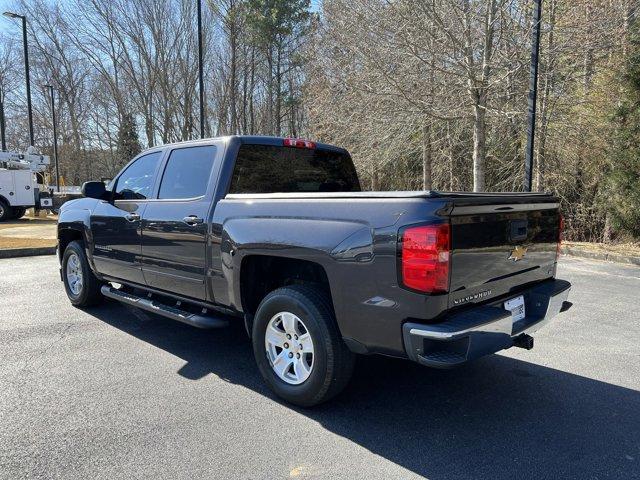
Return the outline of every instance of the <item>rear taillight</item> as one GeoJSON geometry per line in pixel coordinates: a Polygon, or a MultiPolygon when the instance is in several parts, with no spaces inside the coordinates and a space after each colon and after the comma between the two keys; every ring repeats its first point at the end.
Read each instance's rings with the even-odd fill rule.
{"type": "Polygon", "coordinates": [[[561,213],[560,215],[559,213],[559,226],[557,242],[556,255],[556,260],[558,260],[560,256],[563,237],[564,227],[564,218],[561,213]]]}
{"type": "Polygon", "coordinates": [[[304,148],[311,149],[315,149],[316,145],[314,142],[302,139],[290,138],[285,138],[283,141],[283,145],[289,147],[304,148]]]}
{"type": "Polygon", "coordinates": [[[427,293],[436,293],[447,292],[449,287],[450,241],[450,226],[448,223],[408,227],[401,232],[401,271],[402,283],[408,288],[427,293]]]}

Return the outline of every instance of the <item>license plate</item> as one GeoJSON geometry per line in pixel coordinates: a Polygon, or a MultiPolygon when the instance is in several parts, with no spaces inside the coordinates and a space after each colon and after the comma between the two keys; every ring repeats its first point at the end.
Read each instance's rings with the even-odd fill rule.
{"type": "Polygon", "coordinates": [[[524,296],[521,295],[512,299],[508,300],[504,303],[504,308],[510,311],[512,315],[512,321],[515,322],[525,318],[525,311],[524,296]]]}

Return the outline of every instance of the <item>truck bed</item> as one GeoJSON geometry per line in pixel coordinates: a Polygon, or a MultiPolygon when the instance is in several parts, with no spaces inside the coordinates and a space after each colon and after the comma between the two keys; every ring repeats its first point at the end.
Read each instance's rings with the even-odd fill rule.
{"type": "MultiPolygon", "coordinates": [[[[297,235],[297,224],[305,224],[304,232],[315,232],[300,242],[300,246],[310,242],[314,245],[327,237],[327,229],[340,230],[345,237],[350,230],[347,224],[351,222],[380,231],[390,227],[398,242],[402,243],[402,226],[438,222],[450,223],[449,289],[447,294],[431,295],[430,306],[439,303],[443,311],[488,301],[508,294],[526,285],[554,277],[560,225],[559,200],[551,194],[522,192],[489,193],[432,191],[401,191],[377,192],[317,192],[250,194],[228,194],[220,205],[226,210],[226,202],[238,205],[227,212],[232,216],[248,209],[255,215],[264,218],[280,217],[282,242],[297,235]]],[[[381,247],[373,248],[375,240],[368,236],[374,258],[380,258],[381,247]]],[[[383,274],[386,278],[395,275],[395,271],[388,270],[383,274]]],[[[332,250],[323,244],[328,253],[332,250]]]]}
{"type": "Polygon", "coordinates": [[[353,198],[359,199],[364,198],[440,198],[465,199],[471,202],[491,202],[496,201],[503,202],[507,199],[512,199],[518,203],[522,203],[533,200],[538,201],[542,198],[556,200],[551,194],[543,192],[515,192],[497,193],[489,192],[485,193],[471,192],[452,192],[429,190],[421,191],[372,191],[350,192],[307,192],[285,193],[263,193],[229,194],[224,198],[231,199],[258,198],[267,199],[330,199],[353,198]]]}

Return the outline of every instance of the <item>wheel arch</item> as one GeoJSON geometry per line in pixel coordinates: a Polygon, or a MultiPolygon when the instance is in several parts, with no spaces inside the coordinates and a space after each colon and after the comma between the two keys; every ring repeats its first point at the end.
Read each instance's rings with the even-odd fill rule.
{"type": "MultiPolygon", "coordinates": [[[[66,208],[60,211],[58,218],[58,249],[59,259],[61,260],[66,247],[71,241],[78,240],[82,241],[85,247],[85,252],[87,256],[90,266],[95,273],[96,271],[93,261],[92,248],[92,239],[90,221],[91,211],[85,208],[66,208]]],[[[67,202],[71,205],[78,200],[67,202]]]]}
{"type": "Polygon", "coordinates": [[[310,260],[263,254],[250,254],[243,257],[240,266],[239,285],[240,299],[243,312],[247,315],[253,316],[257,310],[259,304],[266,295],[277,288],[299,284],[310,284],[319,288],[327,297],[332,309],[334,308],[329,281],[325,268],[320,264],[310,260]]]}
{"type": "Polygon", "coordinates": [[[76,228],[63,228],[58,230],[58,255],[61,262],[64,252],[69,244],[73,241],[80,240],[86,247],[86,244],[84,240],[84,236],[82,231],[76,228]]]}

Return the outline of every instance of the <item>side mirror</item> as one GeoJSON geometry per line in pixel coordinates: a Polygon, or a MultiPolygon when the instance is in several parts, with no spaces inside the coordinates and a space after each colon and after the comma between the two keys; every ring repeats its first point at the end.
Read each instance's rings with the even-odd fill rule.
{"type": "Polygon", "coordinates": [[[100,181],[90,181],[83,184],[81,190],[83,196],[85,197],[99,199],[106,199],[106,188],[104,183],[100,181]]]}

